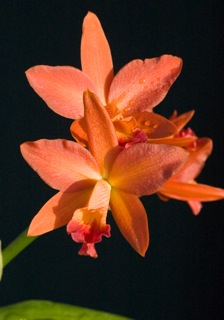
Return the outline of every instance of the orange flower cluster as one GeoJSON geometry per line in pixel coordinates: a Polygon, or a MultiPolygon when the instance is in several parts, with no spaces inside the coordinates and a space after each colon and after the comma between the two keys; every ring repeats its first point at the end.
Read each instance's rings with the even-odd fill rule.
{"type": "Polygon", "coordinates": [[[74,120],[71,126],[71,135],[76,141],[60,139],[52,140],[44,139],[32,142],[26,142],[21,145],[21,151],[24,158],[47,184],[58,191],[39,211],[30,224],[28,236],[40,235],[65,225],[73,240],[82,244],[79,254],[97,257],[95,244],[101,241],[103,236],[110,237],[110,227],[106,222],[108,210],[110,210],[123,236],[138,253],[144,256],[149,244],[149,232],[146,212],[139,198],[144,195],[157,194],[163,201],[171,198],[188,202],[194,214],[200,213],[201,201],[212,201],[224,198],[224,190],[196,183],[195,179],[199,174],[212,150],[212,140],[207,138],[198,138],[190,128],[184,128],[193,115],[193,110],[178,116],[175,111],[170,120],[154,112],[153,108],[163,100],[181,71],[182,59],[169,55],[143,60],[133,60],[126,65],[114,76],[113,65],[110,48],[100,23],[95,14],[89,12],[84,19],[81,46],[81,56],[82,70],[68,66],[47,66],[41,65],[30,68],[25,74],[31,86],[53,111],[63,116],[74,120]]]}

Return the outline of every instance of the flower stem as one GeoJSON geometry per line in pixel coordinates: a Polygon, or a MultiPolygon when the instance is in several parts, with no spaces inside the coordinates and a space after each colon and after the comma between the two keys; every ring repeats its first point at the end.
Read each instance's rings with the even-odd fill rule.
{"type": "Polygon", "coordinates": [[[28,237],[27,234],[27,229],[26,229],[11,243],[4,249],[2,253],[3,259],[3,268],[21,252],[38,237],[37,236],[33,237],[28,237]]]}

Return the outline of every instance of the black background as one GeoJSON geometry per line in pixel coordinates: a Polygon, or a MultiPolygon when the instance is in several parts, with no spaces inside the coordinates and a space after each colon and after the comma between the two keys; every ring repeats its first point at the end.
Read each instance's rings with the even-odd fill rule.
{"type": "MultiPolygon", "coordinates": [[[[224,102],[224,52],[223,48],[224,30],[224,8],[222,0],[180,1],[171,0],[143,1],[9,1],[4,0],[0,3],[1,61],[0,83],[1,95],[1,200],[0,235],[4,247],[26,228],[37,211],[54,193],[29,167],[20,155],[19,146],[22,142],[42,138],[70,138],[69,128],[71,121],[53,113],[28,85],[24,72],[29,67],[40,64],[57,65],[72,65],[80,68],[79,50],[83,18],[89,10],[97,14],[101,22],[111,47],[116,72],[125,64],[133,59],[153,57],[168,53],[182,57],[184,62],[183,71],[165,99],[154,111],[169,116],[175,108],[180,112],[195,109],[196,114],[190,124],[198,136],[208,136],[214,140],[214,151],[197,181],[224,188],[223,106],[224,102]]],[[[155,196],[142,198],[148,214],[152,242],[145,258],[139,257],[122,237],[109,214],[108,220],[112,228],[112,236],[96,246],[100,257],[96,260],[78,255],[79,245],[75,244],[62,228],[39,238],[6,267],[0,287],[0,306],[28,299],[48,299],[121,314],[140,320],[185,319],[223,319],[224,311],[224,205],[222,201],[204,204],[201,215],[194,217],[186,203],[174,201],[162,202],[155,196]]]]}

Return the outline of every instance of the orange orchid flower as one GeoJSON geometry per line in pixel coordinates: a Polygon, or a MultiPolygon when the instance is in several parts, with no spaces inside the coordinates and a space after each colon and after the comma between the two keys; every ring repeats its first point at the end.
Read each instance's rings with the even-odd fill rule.
{"type": "Polygon", "coordinates": [[[100,23],[96,15],[90,11],[83,20],[83,30],[81,44],[81,57],[82,71],[76,68],[68,66],[57,66],[53,67],[44,65],[39,65],[31,68],[26,71],[26,75],[31,86],[35,91],[47,104],[51,109],[62,116],[77,120],[71,125],[71,131],[74,138],[80,143],[84,145],[88,145],[86,124],[84,119],[83,92],[87,89],[94,93],[98,96],[108,112],[114,124],[117,136],[121,144],[132,140],[137,141],[147,141],[148,138],[152,139],[161,138],[172,135],[176,132],[176,128],[172,122],[161,116],[151,112],[153,108],[163,100],[172,85],[180,73],[182,66],[182,60],[177,57],[169,55],[162,55],[161,57],[142,60],[138,59],[132,61],[125,65],[114,77],[112,58],[110,48],[100,23]]]}
{"type": "Polygon", "coordinates": [[[110,237],[110,226],[106,224],[107,212],[109,208],[122,234],[133,248],[144,257],[149,243],[149,236],[146,212],[138,196],[152,194],[158,191],[168,178],[178,170],[188,157],[188,153],[184,149],[175,146],[141,143],[125,149],[118,146],[116,134],[111,119],[97,96],[87,90],[84,94],[84,111],[90,152],[79,144],[74,142],[60,139],[56,140],[40,140],[33,142],[27,142],[21,145],[21,151],[23,156],[28,163],[40,176],[51,187],[60,191],[45,204],[33,219],[29,228],[28,235],[32,236],[42,234],[67,224],[67,230],[74,240],[83,244],[78,254],[97,257],[94,244],[101,241],[103,236],[110,237]]]}
{"type": "MultiPolygon", "coordinates": [[[[224,199],[224,189],[218,188],[203,184],[198,184],[195,180],[202,170],[208,157],[211,154],[213,146],[212,140],[208,138],[198,138],[190,128],[184,129],[184,127],[192,117],[195,111],[190,111],[178,116],[176,111],[170,119],[174,122],[179,132],[174,137],[169,139],[170,144],[183,146],[189,153],[189,158],[181,168],[170,178],[166,182],[159,191],[158,195],[163,200],[167,200],[171,198],[178,200],[186,201],[189,205],[194,215],[198,215],[200,213],[202,206],[201,202],[215,201],[216,200],[224,199]]],[[[162,139],[163,143],[167,139],[162,139]]]]}

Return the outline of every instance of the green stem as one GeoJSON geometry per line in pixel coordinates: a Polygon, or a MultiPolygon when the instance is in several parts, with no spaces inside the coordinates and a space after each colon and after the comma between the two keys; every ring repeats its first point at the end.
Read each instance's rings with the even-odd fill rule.
{"type": "Polygon", "coordinates": [[[17,238],[4,249],[2,253],[3,259],[3,267],[4,267],[12,260],[22,251],[38,237],[28,237],[27,234],[27,229],[21,233],[17,238]]]}

